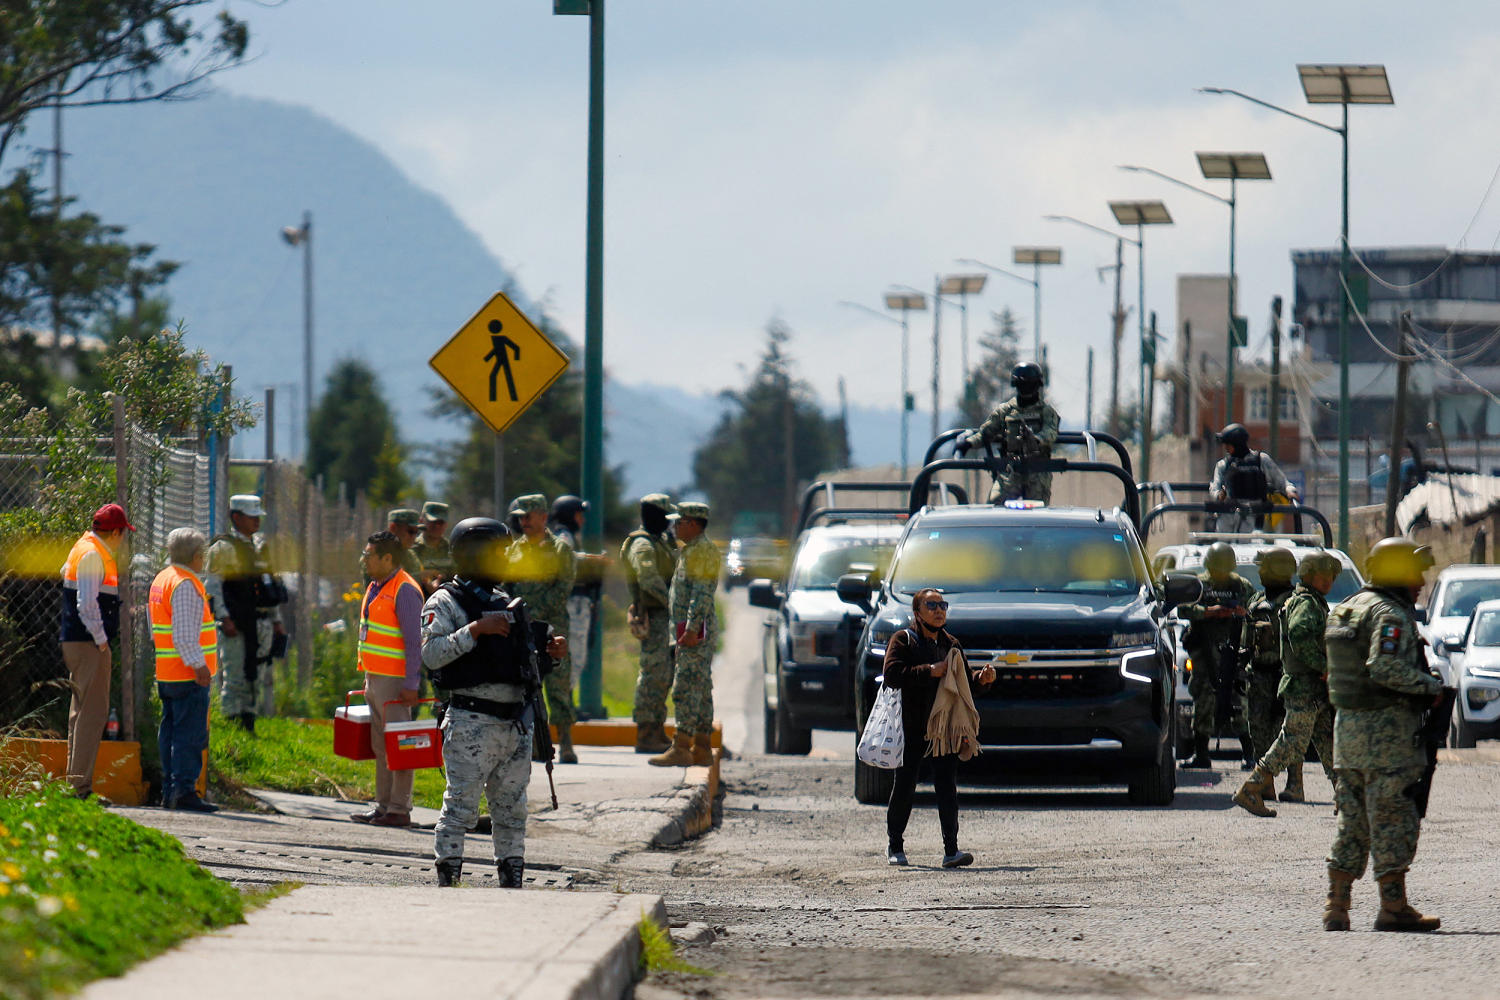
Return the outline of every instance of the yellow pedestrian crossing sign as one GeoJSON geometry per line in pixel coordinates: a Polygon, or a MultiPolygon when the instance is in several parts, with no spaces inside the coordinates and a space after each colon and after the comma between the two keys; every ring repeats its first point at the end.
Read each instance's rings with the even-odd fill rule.
{"type": "Polygon", "coordinates": [[[430,359],[429,364],[495,432],[504,432],[569,366],[569,359],[502,293],[497,293],[430,359]]]}

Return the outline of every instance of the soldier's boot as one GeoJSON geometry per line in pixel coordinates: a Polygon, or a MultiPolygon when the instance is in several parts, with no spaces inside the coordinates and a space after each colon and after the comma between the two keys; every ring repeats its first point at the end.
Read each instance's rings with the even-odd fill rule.
{"type": "Polygon", "coordinates": [[[1238,806],[1257,816],[1266,817],[1275,817],[1278,813],[1266,805],[1263,796],[1264,785],[1273,780],[1269,773],[1257,767],[1234,795],[1232,801],[1238,806]]]}
{"type": "Polygon", "coordinates": [[[1438,929],[1441,924],[1440,918],[1424,916],[1409,905],[1406,897],[1405,872],[1398,872],[1385,875],[1378,879],[1381,902],[1381,908],[1374,924],[1374,931],[1427,932],[1438,929]]]}
{"type": "Polygon", "coordinates": [[[697,733],[692,738],[691,762],[693,766],[712,766],[712,756],[711,735],[707,733],[697,733]]]}
{"type": "Polygon", "coordinates": [[[574,748],[571,733],[571,724],[558,724],[558,761],[563,764],[578,764],[578,758],[574,748]]]}
{"type": "Polygon", "coordinates": [[[1209,738],[1200,735],[1195,737],[1195,755],[1187,767],[1193,769],[1212,769],[1212,764],[1209,754],[1209,738]]]}
{"type": "MultiPolygon", "coordinates": [[[[1265,772],[1267,776],[1261,786],[1261,797],[1266,802],[1274,802],[1278,801],[1278,795],[1274,781],[1274,775],[1269,772],[1265,772]]],[[[1259,773],[1263,770],[1257,765],[1254,773],[1259,773]]]]}
{"type": "Polygon", "coordinates": [[[1300,762],[1292,765],[1288,768],[1285,786],[1280,795],[1280,801],[1300,803],[1305,801],[1305,792],[1303,782],[1303,770],[1300,762]]]}
{"type": "Polygon", "coordinates": [[[651,757],[648,761],[649,765],[665,767],[684,767],[692,765],[694,761],[690,736],[680,731],[675,734],[671,747],[658,756],[651,757]]]}
{"type": "Polygon", "coordinates": [[[1323,918],[1323,927],[1325,931],[1350,931],[1349,910],[1353,884],[1356,879],[1354,874],[1330,867],[1328,871],[1329,887],[1323,918]]]}
{"type": "Polygon", "coordinates": [[[519,856],[513,856],[500,861],[497,866],[500,888],[509,889],[523,889],[524,873],[524,859],[519,856]]]}
{"type": "Polygon", "coordinates": [[[637,729],[637,736],[634,749],[636,753],[659,753],[664,751],[671,745],[670,740],[665,735],[663,723],[640,724],[637,729]]]}
{"type": "Polygon", "coordinates": [[[462,869],[462,860],[458,861],[440,861],[435,865],[439,887],[455,887],[460,884],[462,869]]]}

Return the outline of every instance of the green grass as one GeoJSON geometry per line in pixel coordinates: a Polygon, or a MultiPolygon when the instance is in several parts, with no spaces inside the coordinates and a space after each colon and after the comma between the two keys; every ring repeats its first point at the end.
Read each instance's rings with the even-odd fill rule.
{"type": "Polygon", "coordinates": [[[79,801],[65,783],[0,778],[0,973],[0,997],[39,1000],[72,991],[94,979],[116,975],[194,934],[243,921],[244,905],[238,892],[187,859],[178,840],[101,809],[94,801],[79,801]]]}
{"type": "Polygon", "coordinates": [[[691,965],[678,956],[668,931],[643,911],[638,924],[638,931],[641,941],[641,965],[643,974],[671,972],[704,976],[713,975],[711,971],[691,965]]]}
{"type": "MultiPolygon", "coordinates": [[[[606,595],[602,604],[600,618],[603,631],[601,645],[602,675],[602,701],[609,716],[628,718],[632,715],[635,686],[639,670],[640,643],[629,634],[624,609],[606,595]]],[[[716,640],[716,651],[722,649],[726,608],[722,596],[716,596],[716,610],[720,627],[716,640]]],[[[672,703],[668,699],[668,715],[672,715],[672,703]]]]}

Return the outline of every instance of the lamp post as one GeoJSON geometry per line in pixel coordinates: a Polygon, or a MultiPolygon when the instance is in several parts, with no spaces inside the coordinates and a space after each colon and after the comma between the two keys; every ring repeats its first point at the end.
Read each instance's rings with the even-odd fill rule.
{"type": "Polygon", "coordinates": [[[1125,314],[1121,299],[1121,280],[1123,268],[1123,246],[1127,243],[1138,245],[1138,241],[1071,216],[1050,214],[1042,217],[1048,221],[1071,223],[1113,240],[1116,246],[1116,261],[1112,268],[1115,272],[1115,306],[1112,316],[1111,353],[1111,387],[1108,426],[1111,433],[1119,433],[1119,354],[1125,314]]]}
{"type": "Polygon", "coordinates": [[[304,275],[303,303],[304,309],[303,377],[303,456],[305,464],[311,449],[311,417],[313,410],[314,369],[313,270],[312,224],[310,211],[304,211],[302,223],[299,227],[283,227],[281,234],[286,243],[293,247],[301,247],[303,251],[304,275]]]}
{"type": "Polygon", "coordinates": [[[1058,247],[1014,247],[1013,252],[1013,262],[1017,264],[1031,263],[1034,269],[1032,279],[1011,271],[973,258],[961,258],[956,263],[973,265],[1017,280],[1033,286],[1033,319],[1034,361],[1040,366],[1042,361],[1040,312],[1041,308],[1040,283],[1040,269],[1042,265],[1060,265],[1062,261],[1062,250],[1058,247]]]}
{"type": "Polygon", "coordinates": [[[1138,254],[1138,306],[1139,341],[1138,345],[1140,377],[1139,397],[1141,466],[1143,480],[1150,480],[1150,455],[1154,392],[1154,373],[1155,347],[1154,336],[1148,340],[1144,299],[1144,248],[1143,233],[1145,225],[1170,225],[1174,221],[1162,201],[1148,200],[1144,201],[1113,201],[1108,204],[1120,226],[1135,225],[1137,232],[1136,246],[1138,254]]]}
{"type": "Polygon", "coordinates": [[[1204,87],[1199,92],[1234,96],[1339,135],[1342,147],[1341,174],[1341,209],[1339,291],[1339,366],[1340,372],[1339,423],[1339,503],[1337,544],[1342,549],[1348,548],[1348,479],[1350,420],[1349,379],[1348,278],[1349,256],[1349,149],[1348,112],[1350,104],[1394,105],[1394,101],[1384,65],[1318,64],[1298,64],[1298,71],[1306,99],[1311,104],[1341,104],[1342,124],[1334,126],[1229,88],[1204,87]]]}
{"type": "Polygon", "coordinates": [[[908,471],[908,339],[909,335],[908,312],[926,310],[925,299],[919,295],[905,295],[898,293],[887,293],[885,300],[888,308],[901,311],[900,320],[883,312],[849,300],[839,300],[839,305],[854,308],[887,322],[897,324],[901,329],[901,377],[900,382],[901,406],[900,462],[901,478],[906,478],[908,471]]]}
{"type": "Polygon", "coordinates": [[[1227,292],[1228,323],[1226,335],[1227,350],[1226,363],[1225,424],[1233,422],[1233,398],[1235,355],[1236,346],[1244,346],[1244,338],[1240,337],[1236,308],[1237,286],[1236,257],[1237,181],[1241,179],[1271,180],[1271,174],[1265,156],[1260,153],[1227,153],[1197,152],[1196,156],[1205,179],[1230,179],[1230,194],[1228,198],[1147,167],[1122,164],[1121,170],[1146,173],[1227,205],[1230,213],[1229,244],[1229,278],[1227,292]]]}
{"type": "Polygon", "coordinates": [[[961,315],[961,388],[967,380],[969,373],[967,318],[967,295],[981,293],[986,283],[986,275],[948,275],[943,278],[939,288],[940,294],[948,296],[958,295],[961,315]]]}

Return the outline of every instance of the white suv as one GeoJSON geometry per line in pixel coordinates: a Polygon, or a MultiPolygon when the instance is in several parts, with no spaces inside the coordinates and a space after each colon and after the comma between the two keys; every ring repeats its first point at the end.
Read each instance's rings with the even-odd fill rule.
{"type": "Polygon", "coordinates": [[[1428,643],[1427,654],[1429,665],[1438,671],[1445,684],[1452,686],[1457,684],[1448,649],[1462,637],[1476,608],[1483,602],[1500,599],[1500,566],[1477,564],[1456,564],[1444,568],[1433,581],[1427,606],[1427,622],[1420,630],[1428,643]]]}
{"type": "Polygon", "coordinates": [[[1452,640],[1440,640],[1439,645],[1459,690],[1449,731],[1449,746],[1472,749],[1478,739],[1500,738],[1500,600],[1485,600],[1476,606],[1462,635],[1452,640]]]}

